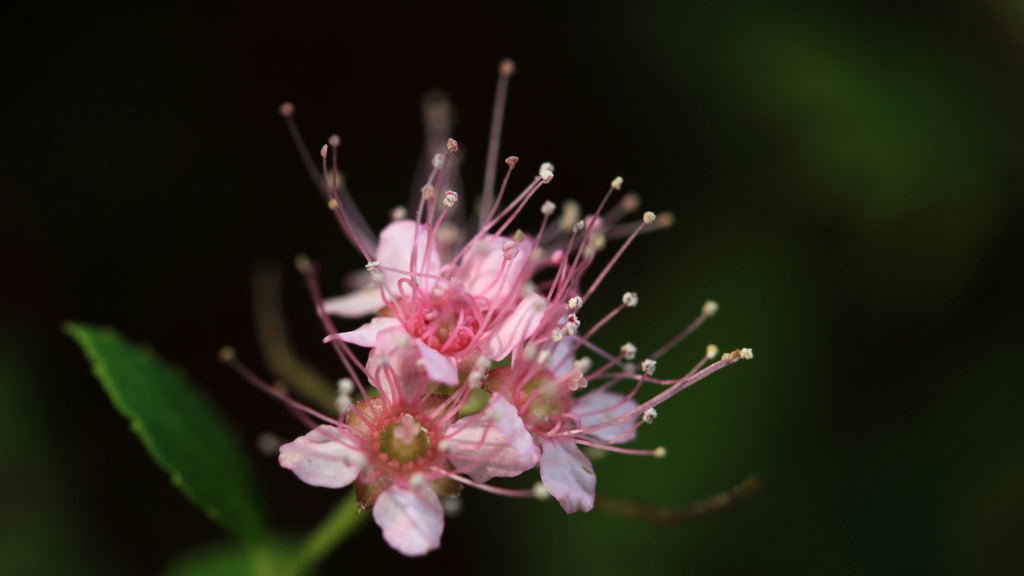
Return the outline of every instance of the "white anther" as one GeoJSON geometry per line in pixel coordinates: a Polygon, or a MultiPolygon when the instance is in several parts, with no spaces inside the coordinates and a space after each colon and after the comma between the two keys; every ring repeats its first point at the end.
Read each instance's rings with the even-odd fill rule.
{"type": "Polygon", "coordinates": [[[343,394],[338,396],[335,402],[335,406],[340,419],[345,417],[352,407],[353,403],[352,396],[345,394],[343,394]]]}
{"type": "Polygon", "coordinates": [[[326,144],[322,146],[320,154],[322,158],[326,158],[328,150],[328,146],[326,144]]]}
{"type": "Polygon", "coordinates": [[[439,169],[443,166],[444,162],[444,158],[442,154],[436,154],[433,158],[431,163],[433,168],[439,169]]]}
{"type": "Polygon", "coordinates": [[[545,200],[540,209],[541,213],[546,216],[551,216],[555,211],[557,207],[555,203],[549,200],[545,200]]]}
{"type": "Polygon", "coordinates": [[[580,374],[586,374],[592,368],[593,362],[589,357],[582,357],[574,362],[574,369],[579,370],[580,374]]]}
{"type": "Polygon", "coordinates": [[[550,183],[553,178],[553,172],[549,170],[541,170],[539,174],[542,181],[546,184],[550,183]]]}
{"type": "Polygon", "coordinates": [[[523,360],[530,362],[534,361],[536,359],[538,351],[536,344],[527,344],[524,349],[522,355],[523,360]]]}
{"type": "Polygon", "coordinates": [[[537,356],[536,360],[538,365],[546,365],[550,360],[551,356],[551,352],[547,350],[542,350],[537,356]]]}
{"type": "Polygon", "coordinates": [[[293,103],[289,102],[283,102],[279,107],[279,112],[281,116],[285,117],[289,117],[293,115],[295,111],[295,107],[293,103]]]}
{"type": "Polygon", "coordinates": [[[654,222],[656,218],[655,212],[648,211],[643,214],[643,222],[646,224],[650,224],[654,222]]]}
{"type": "Polygon", "coordinates": [[[508,77],[515,74],[516,69],[516,65],[514,61],[510,58],[506,58],[501,60],[499,64],[499,74],[502,76],[508,77]]]}
{"type": "Polygon", "coordinates": [[[660,446],[653,449],[653,457],[658,459],[662,459],[667,456],[667,452],[666,447],[660,446]]]}
{"type": "Polygon", "coordinates": [[[553,164],[549,162],[543,162],[540,167],[539,172],[542,176],[545,171],[553,173],[555,168],[553,164]]]}
{"type": "Polygon", "coordinates": [[[623,182],[623,178],[620,176],[616,176],[611,183],[611,187],[616,190],[620,190],[622,186],[623,182]]]}
{"type": "Polygon", "coordinates": [[[568,323],[563,326],[561,330],[565,335],[574,336],[577,332],[578,326],[570,323],[568,323]]]}
{"type": "Polygon", "coordinates": [[[551,336],[551,340],[555,342],[561,342],[564,336],[562,330],[556,328],[552,330],[551,336]]]}
{"type": "Polygon", "coordinates": [[[702,307],[702,314],[706,316],[710,317],[715,315],[719,309],[718,303],[712,300],[707,300],[702,307]]]}
{"type": "Polygon", "coordinates": [[[365,269],[372,275],[376,275],[380,274],[380,267],[381,263],[375,260],[366,264],[365,269]]]}
{"type": "Polygon", "coordinates": [[[328,143],[330,147],[335,148],[340,147],[341,141],[340,136],[336,134],[332,134],[328,139],[328,143]]]}
{"type": "Polygon", "coordinates": [[[446,518],[454,518],[460,516],[463,511],[463,504],[461,498],[457,497],[447,497],[441,499],[442,507],[446,518]]]}
{"type": "Polygon", "coordinates": [[[575,296],[569,299],[568,304],[570,310],[577,310],[581,308],[583,304],[583,299],[579,296],[575,296]]]}
{"type": "Polygon", "coordinates": [[[572,226],[572,232],[574,233],[578,233],[582,231],[585,227],[585,222],[582,220],[577,220],[572,226]]]}
{"type": "Polygon", "coordinates": [[[542,482],[539,481],[533,484],[532,491],[533,495],[537,500],[542,501],[549,499],[549,493],[548,491],[542,482]]]}
{"type": "Polygon", "coordinates": [[[752,349],[748,348],[744,348],[739,351],[739,358],[746,360],[750,360],[754,358],[752,349]]]}
{"type": "Polygon", "coordinates": [[[347,377],[337,380],[337,384],[338,394],[349,395],[353,393],[355,389],[354,383],[352,379],[347,377]]]}
{"type": "Polygon", "coordinates": [[[435,196],[436,192],[433,186],[429,185],[426,185],[421,188],[421,193],[426,200],[432,200],[435,196]]]}
{"type": "Polygon", "coordinates": [[[653,423],[653,422],[658,415],[658,413],[656,409],[652,407],[645,411],[642,416],[643,423],[649,424],[653,423]]]}
{"type": "Polygon", "coordinates": [[[389,216],[391,221],[405,220],[408,216],[408,210],[403,206],[395,206],[390,212],[389,216]]]}
{"type": "Polygon", "coordinates": [[[630,308],[638,306],[638,297],[637,293],[633,292],[625,292],[622,298],[622,302],[625,306],[630,308]]]}
{"type": "Polygon", "coordinates": [[[606,247],[607,243],[607,239],[605,235],[600,233],[595,233],[592,238],[589,245],[593,250],[597,251],[601,251],[606,247]]]}
{"type": "Polygon", "coordinates": [[[568,314],[567,319],[567,325],[571,325],[575,327],[579,327],[580,321],[576,314],[568,314]]]}
{"type": "Polygon", "coordinates": [[[655,372],[657,361],[649,358],[644,360],[641,364],[641,368],[644,373],[648,376],[652,376],[655,372]]]}
{"type": "Polygon", "coordinates": [[[447,148],[450,152],[454,152],[458,150],[458,144],[456,140],[449,138],[447,142],[447,148]]]}
{"type": "Polygon", "coordinates": [[[712,360],[714,358],[719,355],[719,348],[713,344],[708,344],[706,350],[706,354],[705,358],[708,360],[712,360]]]}
{"type": "Polygon", "coordinates": [[[629,342],[621,345],[620,352],[624,360],[629,361],[635,359],[637,351],[637,347],[633,344],[629,342]]]}
{"type": "Polygon", "coordinates": [[[426,476],[420,473],[415,473],[410,476],[409,480],[409,484],[416,488],[425,487],[429,484],[426,476]]]}
{"type": "Polygon", "coordinates": [[[450,208],[456,204],[458,200],[458,195],[455,191],[449,190],[445,194],[443,199],[443,203],[446,207],[450,208]]]}

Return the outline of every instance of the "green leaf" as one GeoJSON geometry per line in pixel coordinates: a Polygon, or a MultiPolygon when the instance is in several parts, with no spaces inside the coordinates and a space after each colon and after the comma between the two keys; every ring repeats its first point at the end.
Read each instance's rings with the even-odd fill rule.
{"type": "Polygon", "coordinates": [[[63,330],[78,343],[93,366],[93,371],[117,410],[128,420],[155,462],[171,476],[172,483],[211,518],[247,543],[263,540],[267,531],[262,497],[242,445],[214,404],[205,397],[181,370],[163,361],[150,348],[134,344],[111,328],[68,322],[63,330]]]}

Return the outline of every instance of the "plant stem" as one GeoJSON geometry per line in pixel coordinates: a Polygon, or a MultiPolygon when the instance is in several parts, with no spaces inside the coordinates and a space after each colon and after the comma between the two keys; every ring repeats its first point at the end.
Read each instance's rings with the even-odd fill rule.
{"type": "Polygon", "coordinates": [[[320,563],[361,526],[369,514],[356,514],[359,510],[354,489],[348,492],[314,530],[309,534],[301,545],[293,563],[293,573],[301,575],[306,573],[320,563]]]}

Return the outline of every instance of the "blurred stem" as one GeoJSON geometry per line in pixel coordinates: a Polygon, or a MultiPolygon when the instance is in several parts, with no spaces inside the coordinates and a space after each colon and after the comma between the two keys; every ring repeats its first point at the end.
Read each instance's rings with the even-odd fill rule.
{"type": "Polygon", "coordinates": [[[600,495],[596,498],[595,509],[632,519],[658,524],[670,525],[684,523],[702,519],[737,509],[765,493],[769,487],[768,479],[760,474],[753,474],[733,488],[692,504],[676,507],[653,506],[625,499],[600,495]]]}
{"type": "Polygon", "coordinates": [[[355,495],[355,490],[351,489],[339,502],[335,507],[307,537],[301,545],[292,565],[293,573],[299,575],[307,573],[325,559],[354,532],[365,520],[369,515],[359,513],[359,507],[355,495]]]}
{"type": "Polygon", "coordinates": [[[263,360],[269,371],[282,381],[301,398],[327,414],[334,414],[336,410],[334,403],[337,393],[328,379],[294,352],[287,337],[287,329],[282,304],[282,273],[279,265],[271,262],[263,262],[254,266],[251,277],[252,309],[255,331],[263,360]]]}

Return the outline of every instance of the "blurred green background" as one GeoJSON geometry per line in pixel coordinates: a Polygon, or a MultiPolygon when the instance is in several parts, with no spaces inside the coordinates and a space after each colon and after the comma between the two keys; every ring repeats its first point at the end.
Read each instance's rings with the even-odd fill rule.
{"type": "MultiPolygon", "coordinates": [[[[370,525],[323,567],[324,574],[370,569],[456,573],[833,574],[1016,574],[1024,563],[1024,495],[1022,255],[1024,251],[1024,3],[1011,1],[733,2],[559,4],[527,1],[490,8],[455,3],[309,6],[94,6],[8,18],[0,166],[0,244],[4,273],[0,331],[0,574],[156,574],[176,555],[226,537],[176,492],[109,404],[74,344],[57,330],[64,318],[111,324],[183,366],[220,405],[251,447],[276,525],[297,534],[313,526],[340,494],[304,485],[255,449],[255,436],[267,430],[291,438],[303,430],[278,404],[253,390],[216,362],[215,351],[228,342],[258,367],[247,286],[253,263],[269,258],[286,266],[299,251],[323,261],[328,293],[359,261],[319,202],[275,109],[291,99],[311,147],[338,131],[347,181],[374,227],[407,196],[422,143],[419,100],[432,87],[447,89],[460,114],[454,133],[465,152],[466,193],[479,190],[497,61],[516,58],[502,155],[517,154],[528,168],[548,160],[558,167],[551,198],[579,198],[591,210],[614,175],[643,195],[645,209],[674,211],[676,227],[640,238],[583,313],[592,322],[626,290],[639,291],[642,304],[603,329],[598,341],[613,349],[628,339],[650,352],[693,318],[707,297],[723,305],[720,314],[659,364],[659,373],[683,373],[711,341],[725,350],[751,346],[757,357],[718,374],[664,405],[638,445],[669,447],[665,461],[611,455],[597,463],[599,492],[663,504],[684,504],[708,496],[759,470],[773,480],[772,492],[740,511],[691,525],[659,528],[597,513],[567,516],[555,504],[515,501],[467,490],[464,515],[448,522],[441,550],[420,561],[399,557],[370,525]]],[[[285,284],[291,337],[302,354],[333,376],[340,375],[296,274],[285,284]]]]}

